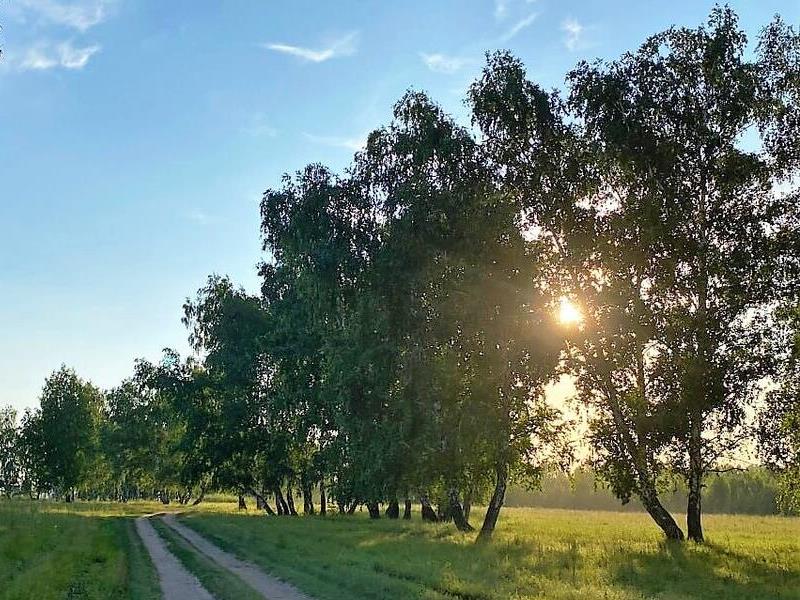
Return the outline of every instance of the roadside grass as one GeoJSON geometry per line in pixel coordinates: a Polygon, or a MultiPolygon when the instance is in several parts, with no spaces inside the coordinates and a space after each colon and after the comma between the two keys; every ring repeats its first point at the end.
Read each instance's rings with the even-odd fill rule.
{"type": "Polygon", "coordinates": [[[188,571],[192,573],[211,594],[219,600],[262,600],[262,596],[254,590],[238,577],[217,564],[202,554],[178,534],[171,529],[159,519],[152,519],[151,522],[171,553],[175,555],[188,571]]]}
{"type": "Polygon", "coordinates": [[[31,504],[37,506],[40,512],[52,514],[70,514],[91,517],[105,518],[110,517],[133,517],[160,512],[167,512],[180,510],[186,508],[175,504],[165,505],[159,502],[151,501],[112,502],[102,501],[78,501],[71,503],[67,503],[59,501],[46,500],[34,501],[30,500],[14,499],[6,502],[11,505],[16,504],[31,504]]]}
{"type": "Polygon", "coordinates": [[[119,506],[103,503],[74,503],[70,505],[44,501],[4,500],[0,502],[0,600],[88,599],[130,598],[134,600],[152,600],[160,596],[155,571],[142,546],[133,546],[129,528],[132,522],[122,517],[150,511],[146,506],[119,506]]]}
{"type": "MultiPolygon", "coordinates": [[[[800,518],[709,515],[704,520],[709,541],[705,545],[667,543],[645,514],[537,509],[505,509],[492,543],[475,545],[474,536],[458,533],[452,525],[428,525],[415,521],[368,520],[365,515],[285,518],[266,517],[259,511],[236,513],[235,506],[219,504],[181,516],[182,521],[221,546],[322,600],[401,598],[405,599],[524,600],[532,599],[691,600],[726,598],[730,600],[777,600],[800,599],[800,518]]],[[[473,522],[479,523],[482,515],[474,513],[473,522]]]]}

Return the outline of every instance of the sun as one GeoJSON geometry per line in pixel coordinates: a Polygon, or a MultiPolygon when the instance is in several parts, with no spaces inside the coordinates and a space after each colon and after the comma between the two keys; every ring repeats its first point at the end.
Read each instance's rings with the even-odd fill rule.
{"type": "Polygon", "coordinates": [[[566,297],[561,297],[558,313],[558,319],[561,324],[566,325],[571,325],[580,323],[583,318],[581,313],[579,307],[566,297]]]}

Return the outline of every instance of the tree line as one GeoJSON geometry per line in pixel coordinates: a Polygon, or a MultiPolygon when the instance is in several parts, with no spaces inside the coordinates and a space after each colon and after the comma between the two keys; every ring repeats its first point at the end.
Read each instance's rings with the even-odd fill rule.
{"type": "MultiPolygon", "coordinates": [[[[595,473],[589,469],[579,468],[570,473],[550,472],[544,474],[537,489],[527,489],[516,486],[509,487],[506,500],[506,506],[630,512],[639,512],[644,510],[640,502],[635,498],[623,506],[606,485],[598,481],[595,473]]],[[[746,514],[757,515],[798,514],[789,507],[780,505],[781,488],[779,475],[763,467],[751,467],[746,469],[728,471],[711,475],[704,480],[703,495],[703,512],[714,514],[746,514]]],[[[661,501],[667,510],[680,513],[685,511],[688,497],[685,481],[678,477],[673,477],[672,481],[665,481],[661,491],[661,501]]]]}
{"type": "Polygon", "coordinates": [[[168,349],[159,362],[137,361],[132,377],[105,393],[63,366],[46,380],[38,409],[25,412],[18,426],[10,410],[0,417],[0,487],[124,499],[149,496],[199,502],[207,490],[232,490],[271,514],[294,515],[296,491],[306,513],[351,512],[364,505],[373,517],[411,518],[412,499],[419,500],[423,519],[452,521],[461,531],[471,531],[470,506],[486,505],[478,539],[492,536],[510,484],[535,487],[545,471],[570,467],[576,425],[544,396],[546,384],[567,373],[577,382],[577,404],[589,426],[581,442],[591,449],[587,464],[624,504],[635,497],[669,539],[683,539],[685,534],[662,499],[665,483],[679,477],[686,487],[687,536],[701,542],[704,481],[735,464],[743,446],[757,442],[767,464],[785,474],[782,500],[788,507],[797,497],[799,456],[797,343],[798,193],[794,183],[800,163],[800,33],[777,17],[762,30],[752,50],[731,9],[717,7],[701,27],[666,29],[615,61],[580,62],[566,77],[566,90],[545,90],[529,78],[522,63],[508,52],[493,52],[467,94],[472,126],[460,126],[424,93],[409,90],[395,106],[391,123],[374,131],[342,175],[313,163],[264,193],[260,213],[264,256],[259,295],[250,295],[226,277],[214,275],[183,308],[194,356],[185,359],[168,349]],[[561,323],[553,315],[564,301],[580,310],[580,323],[561,323]]]}

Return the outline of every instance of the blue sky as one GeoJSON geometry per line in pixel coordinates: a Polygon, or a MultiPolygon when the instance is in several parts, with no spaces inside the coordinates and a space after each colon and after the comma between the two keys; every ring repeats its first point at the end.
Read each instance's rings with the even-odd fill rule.
{"type": "MultiPolygon", "coordinates": [[[[213,272],[226,273],[252,291],[259,289],[254,267],[260,258],[258,203],[262,190],[278,184],[281,174],[318,161],[341,170],[370,129],[387,122],[393,102],[409,87],[425,90],[457,118],[464,119],[463,92],[480,69],[485,50],[508,47],[526,62],[531,77],[549,88],[562,85],[564,74],[581,58],[614,57],[671,24],[695,26],[706,17],[713,1],[575,0],[321,1],[0,0],[3,58],[0,64],[0,405],[34,406],[45,375],[64,362],[105,388],[129,374],[135,357],[157,358],[164,346],[187,352],[186,333],[180,322],[182,302],[213,272]]],[[[753,34],[777,12],[791,23],[800,23],[800,0],[752,0],[733,3],[746,29],[753,34]]]]}

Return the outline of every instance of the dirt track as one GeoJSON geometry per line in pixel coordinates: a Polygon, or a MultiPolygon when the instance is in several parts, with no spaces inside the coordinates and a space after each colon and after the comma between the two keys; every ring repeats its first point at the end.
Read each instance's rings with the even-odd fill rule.
{"type": "Polygon", "coordinates": [[[150,555],[157,572],[164,600],[214,600],[213,596],[208,592],[192,574],[187,571],[174,555],[170,552],[149,521],[147,517],[136,518],[136,529],[150,555]]]}
{"type": "Polygon", "coordinates": [[[313,600],[308,596],[304,594],[291,585],[265,573],[255,565],[241,560],[229,553],[224,551],[190,528],[178,522],[174,515],[165,515],[162,519],[166,524],[190,543],[193,547],[220,566],[233,573],[269,600],[313,600]]]}

